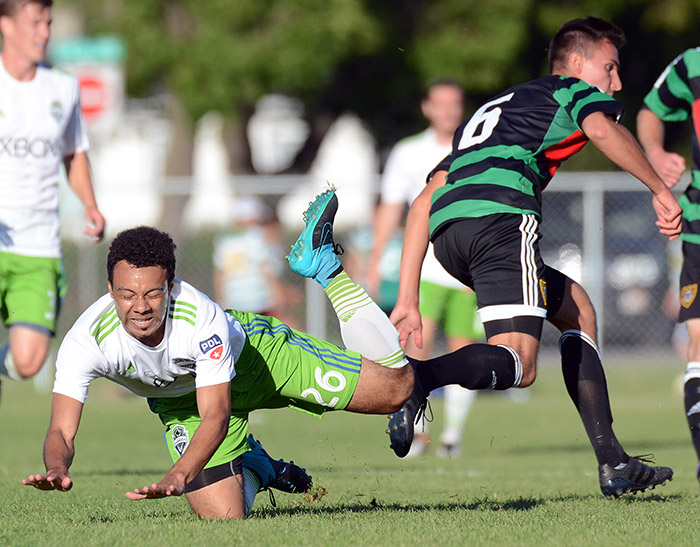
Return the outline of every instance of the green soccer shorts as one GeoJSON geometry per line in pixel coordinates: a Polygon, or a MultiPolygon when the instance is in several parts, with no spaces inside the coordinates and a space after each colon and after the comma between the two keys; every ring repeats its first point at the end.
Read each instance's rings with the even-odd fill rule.
{"type": "MultiPolygon", "coordinates": [[[[291,407],[320,417],[329,410],[341,410],[347,407],[357,387],[361,366],[360,353],[339,348],[333,344],[295,330],[275,318],[252,313],[226,310],[239,320],[247,335],[245,346],[235,365],[236,375],[231,382],[231,400],[232,412],[227,436],[204,468],[227,463],[248,451],[247,435],[248,413],[257,409],[291,407]]],[[[149,398],[150,409],[159,415],[166,427],[165,440],[174,463],[183,454],[201,420],[197,411],[196,392],[175,398],[149,398]]]]}
{"type": "Polygon", "coordinates": [[[442,324],[443,330],[446,336],[468,338],[472,340],[479,340],[484,338],[484,330],[477,312],[476,294],[472,290],[452,288],[426,281],[420,281],[420,295],[419,310],[422,316],[442,324]]]}
{"type": "Polygon", "coordinates": [[[58,313],[66,290],[66,281],[62,260],[58,258],[34,257],[0,252],[0,311],[5,327],[9,327],[14,324],[23,324],[34,325],[55,333],[58,313]]]}

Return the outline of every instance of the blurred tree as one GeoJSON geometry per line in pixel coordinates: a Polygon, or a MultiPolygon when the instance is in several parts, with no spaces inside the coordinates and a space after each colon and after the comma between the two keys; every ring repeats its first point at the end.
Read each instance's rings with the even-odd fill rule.
{"type": "MultiPolygon", "coordinates": [[[[377,139],[381,150],[387,150],[396,140],[423,127],[419,106],[423,85],[434,76],[453,76],[465,86],[471,106],[506,87],[546,73],[546,48],[552,34],[566,20],[591,14],[617,22],[628,34],[628,44],[621,52],[624,89],[619,98],[629,111],[626,122],[630,128],[641,99],[665,65],[682,50],[696,44],[700,5],[699,0],[442,0],[168,0],[66,0],[83,10],[88,33],[117,33],[124,37],[128,48],[127,88],[130,95],[143,96],[166,90],[173,98],[174,117],[181,119],[182,145],[176,156],[181,160],[195,121],[210,109],[221,112],[229,122],[229,144],[235,172],[252,170],[244,129],[257,99],[269,92],[285,93],[303,99],[311,132],[291,171],[306,172],[327,129],[341,111],[354,111],[365,121],[377,139]]],[[[586,168],[608,167],[607,159],[583,153],[571,165],[586,168]]]]}

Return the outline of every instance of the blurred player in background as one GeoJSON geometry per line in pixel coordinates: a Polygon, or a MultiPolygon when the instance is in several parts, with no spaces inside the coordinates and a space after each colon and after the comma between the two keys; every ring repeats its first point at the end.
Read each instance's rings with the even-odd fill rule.
{"type": "Polygon", "coordinates": [[[59,235],[59,183],[61,162],[65,167],[69,184],[84,206],[84,215],[88,223],[85,233],[98,242],[103,238],[105,221],[96,204],[87,154],[89,143],[80,109],[77,80],[65,74],[42,65],[50,35],[52,0],[0,0],[0,32],[2,36],[2,49],[0,53],[0,193],[0,310],[5,326],[9,328],[8,342],[0,348],[0,374],[16,379],[28,378],[37,374],[47,359],[65,286],[59,235]]]}
{"type": "MultiPolygon", "coordinates": [[[[383,255],[395,232],[403,222],[406,209],[425,187],[427,175],[436,164],[450,153],[453,135],[463,118],[464,91],[459,84],[449,79],[439,79],[430,83],[421,104],[421,111],[430,126],[422,132],[399,141],[389,155],[382,178],[380,200],[374,218],[374,238],[368,266],[368,286],[372,295],[377,295],[380,287],[380,274],[383,255]]],[[[424,360],[433,356],[439,326],[445,332],[448,353],[484,338],[483,328],[476,312],[476,298],[473,292],[444,270],[435,257],[430,245],[421,272],[420,295],[420,310],[423,322],[423,348],[418,348],[410,339],[405,349],[408,356],[424,360]]],[[[440,437],[438,455],[445,457],[455,456],[459,453],[463,427],[477,393],[456,385],[449,385],[444,387],[445,427],[440,437]]],[[[406,457],[419,456],[428,450],[429,432],[425,429],[416,433],[410,450],[406,457]]]]}
{"type": "Polygon", "coordinates": [[[291,310],[302,303],[303,295],[298,287],[284,281],[283,276],[286,269],[279,234],[279,227],[271,209],[266,207],[260,199],[252,197],[237,197],[232,230],[215,236],[213,254],[215,299],[225,309],[243,309],[265,315],[272,315],[296,329],[299,320],[291,310]]]}
{"type": "MultiPolygon", "coordinates": [[[[652,201],[660,232],[674,240],[681,233],[681,208],[645,157],[637,142],[618,122],[624,109],[611,95],[621,89],[618,50],[626,41],[622,30],[604,20],[592,17],[566,22],[553,37],[549,49],[550,75],[510,88],[485,103],[455,132],[452,153],[434,169],[432,178],[409,211],[403,244],[399,296],[391,319],[398,328],[402,345],[413,335],[418,346],[422,345],[418,298],[421,266],[430,239],[434,244],[436,256],[449,272],[475,290],[488,344],[473,344],[455,352],[462,354],[461,385],[475,389],[505,389],[530,386],[535,380],[538,349],[545,318],[561,331],[559,346],[566,389],[576,406],[597,459],[601,491],[608,497],[651,488],[673,477],[670,467],[650,467],[626,453],[614,434],[606,380],[597,343],[596,313],[585,290],[573,280],[543,263],[538,246],[542,193],[560,165],[590,141],[610,159],[644,183],[653,193],[652,201]]],[[[396,455],[405,455],[413,433],[413,423],[425,407],[426,395],[449,373],[446,360],[439,366],[417,368],[414,394],[388,424],[396,455]]]]}
{"type": "MultiPolygon", "coordinates": [[[[686,415],[694,447],[700,461],[700,301],[697,297],[700,280],[700,149],[698,138],[700,134],[700,47],[684,51],[662,73],[644,100],[644,106],[637,116],[638,137],[652,165],[670,189],[677,184],[686,168],[685,158],[679,154],[666,150],[664,146],[665,122],[680,122],[690,119],[692,127],[692,141],[691,148],[692,162],[691,181],[680,201],[683,212],[683,231],[681,235],[683,260],[680,276],[680,303],[678,321],[686,325],[688,334],[687,365],[684,381],[684,394],[686,415]]],[[[700,462],[696,471],[696,477],[700,478],[700,462]]]]}

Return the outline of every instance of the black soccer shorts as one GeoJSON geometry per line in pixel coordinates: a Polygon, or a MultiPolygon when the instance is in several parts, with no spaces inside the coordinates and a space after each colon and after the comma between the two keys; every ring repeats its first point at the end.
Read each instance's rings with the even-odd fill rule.
{"type": "Polygon", "coordinates": [[[496,214],[478,218],[461,219],[449,224],[434,237],[435,255],[448,272],[475,291],[481,319],[488,331],[488,323],[522,317],[538,318],[539,327],[546,316],[547,298],[545,275],[545,265],[540,255],[538,243],[541,236],[539,232],[539,221],[535,215],[496,214]]]}

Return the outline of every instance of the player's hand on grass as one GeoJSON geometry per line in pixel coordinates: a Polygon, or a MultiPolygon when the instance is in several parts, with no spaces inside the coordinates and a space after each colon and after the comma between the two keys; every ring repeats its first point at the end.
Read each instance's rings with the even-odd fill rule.
{"type": "Polygon", "coordinates": [[[404,350],[409,337],[413,333],[415,346],[419,349],[423,347],[422,340],[422,326],[421,317],[417,307],[409,307],[398,304],[394,308],[390,316],[391,321],[399,332],[399,340],[401,346],[404,350]]]}
{"type": "Polygon", "coordinates": [[[27,479],[23,479],[22,481],[24,485],[32,486],[41,490],[52,490],[67,491],[71,489],[73,485],[72,481],[68,473],[49,469],[45,475],[37,474],[29,475],[27,479]]]}
{"type": "Polygon", "coordinates": [[[144,499],[157,499],[172,496],[181,496],[184,492],[184,484],[180,485],[169,483],[163,483],[161,482],[135,489],[126,493],[128,499],[136,501],[144,499]]]}

